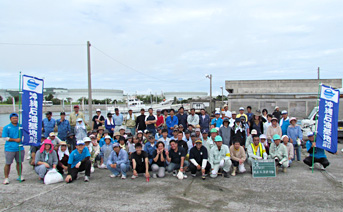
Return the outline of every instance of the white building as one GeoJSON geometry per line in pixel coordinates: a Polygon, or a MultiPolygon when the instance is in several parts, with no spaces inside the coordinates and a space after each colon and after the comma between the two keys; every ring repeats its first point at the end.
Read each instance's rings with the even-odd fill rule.
{"type": "MultiPolygon", "coordinates": [[[[60,99],[66,99],[71,98],[71,101],[76,101],[80,98],[84,97],[88,98],[88,89],[55,89],[53,90],[54,94],[54,97],[60,99]]],[[[99,100],[103,100],[108,98],[112,100],[116,99],[117,100],[123,100],[124,96],[123,94],[123,90],[107,89],[92,89],[92,98],[95,99],[99,100]]]]}
{"type": "Polygon", "coordinates": [[[194,98],[207,97],[208,95],[208,93],[206,92],[164,92],[164,95],[166,99],[174,99],[175,96],[177,99],[181,99],[186,100],[190,98],[194,98]]]}

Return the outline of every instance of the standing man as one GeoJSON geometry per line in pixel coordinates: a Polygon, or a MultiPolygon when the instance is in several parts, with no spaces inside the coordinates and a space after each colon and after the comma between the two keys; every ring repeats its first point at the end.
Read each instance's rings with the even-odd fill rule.
{"type": "Polygon", "coordinates": [[[287,135],[287,131],[289,124],[290,126],[290,121],[288,116],[288,112],[285,110],[283,110],[281,114],[282,114],[282,119],[280,121],[280,126],[282,130],[282,135],[287,135]]]}
{"type": "Polygon", "coordinates": [[[157,121],[157,117],[153,114],[153,109],[151,108],[148,109],[149,114],[145,118],[146,129],[150,131],[148,132],[151,132],[154,137],[156,133],[156,130],[155,125],[157,121]]]}
{"type": "Polygon", "coordinates": [[[5,179],[3,183],[5,185],[9,184],[9,176],[11,165],[13,162],[14,157],[16,161],[16,167],[18,175],[22,177],[17,179],[18,180],[24,181],[25,180],[23,176],[21,175],[22,171],[22,163],[24,160],[25,155],[25,151],[23,147],[21,145],[20,150],[21,158],[19,158],[19,146],[21,142],[21,138],[19,138],[19,131],[21,126],[19,126],[18,121],[18,114],[14,113],[11,113],[9,117],[10,117],[10,119],[11,123],[7,125],[3,128],[2,134],[2,138],[4,138],[6,142],[5,145],[5,164],[4,171],[5,179]],[[21,166],[21,174],[19,171],[19,166],[21,166]]]}
{"type": "Polygon", "coordinates": [[[92,120],[93,122],[93,130],[97,130],[99,127],[103,126],[103,125],[105,121],[105,119],[103,115],[101,115],[101,111],[98,107],[98,109],[96,109],[96,115],[94,115],[92,120]]]}
{"type": "Polygon", "coordinates": [[[173,132],[175,124],[176,125],[178,125],[178,117],[176,116],[174,116],[175,111],[176,110],[172,109],[170,111],[170,117],[169,115],[166,119],[166,123],[168,130],[169,136],[172,136],[172,132],[173,132]]]}
{"type": "Polygon", "coordinates": [[[83,113],[79,111],[79,107],[80,106],[76,105],[74,107],[74,112],[71,112],[70,114],[69,123],[70,121],[71,131],[72,133],[76,133],[75,132],[74,130],[77,122],[76,120],[79,118],[82,118],[83,119],[83,123],[86,123],[85,120],[84,114],[83,113]]]}
{"type": "Polygon", "coordinates": [[[210,172],[211,168],[211,166],[209,162],[208,161],[208,152],[206,148],[202,145],[202,141],[198,139],[198,140],[195,141],[195,146],[191,148],[189,156],[189,159],[190,163],[189,168],[193,177],[196,177],[196,173],[197,171],[201,171],[202,175],[202,179],[204,179],[205,181],[206,175],[206,174],[210,172]]]}
{"type": "Polygon", "coordinates": [[[280,121],[281,113],[278,106],[275,106],[275,109],[272,115],[278,119],[278,121],[280,121]]]}
{"type": "Polygon", "coordinates": [[[65,112],[61,112],[60,115],[61,118],[56,121],[58,128],[58,136],[62,141],[66,141],[67,136],[68,134],[71,130],[71,128],[68,120],[65,119],[65,112]]]}
{"type": "Polygon", "coordinates": [[[201,129],[201,130],[205,130],[209,131],[210,119],[209,115],[207,114],[206,113],[205,109],[201,109],[201,115],[199,117],[199,122],[201,129]]]}
{"type": "Polygon", "coordinates": [[[192,114],[188,115],[187,120],[188,124],[194,126],[199,125],[199,117],[196,113],[195,115],[195,110],[193,107],[190,111],[190,113],[192,114]]]}
{"type": "Polygon", "coordinates": [[[225,117],[229,118],[229,120],[232,116],[232,115],[231,111],[228,110],[228,106],[226,103],[223,108],[224,109],[223,112],[225,112],[225,117]]]}
{"type": "Polygon", "coordinates": [[[143,107],[140,112],[142,114],[140,115],[136,118],[136,131],[137,133],[140,129],[140,131],[144,131],[146,129],[145,118],[145,113],[144,115],[145,111],[143,107]]]}
{"type": "Polygon", "coordinates": [[[178,119],[178,125],[181,125],[179,124],[183,125],[183,128],[186,129],[187,127],[187,116],[189,116],[185,113],[184,112],[184,108],[182,107],[180,107],[177,115],[176,116],[178,119]]]}
{"type": "Polygon", "coordinates": [[[128,112],[128,114],[126,118],[125,123],[127,129],[130,130],[132,135],[135,135],[136,123],[136,116],[133,114],[132,109],[129,109],[128,112]]]}
{"type": "Polygon", "coordinates": [[[43,122],[42,131],[44,132],[44,136],[47,137],[48,137],[50,133],[54,131],[54,126],[55,128],[56,123],[55,119],[52,118],[52,112],[48,111],[45,115],[46,115],[46,119],[45,117],[42,122],[43,122]]]}
{"type": "Polygon", "coordinates": [[[223,121],[220,117],[220,113],[221,112],[217,111],[215,113],[215,118],[212,119],[211,124],[211,125],[215,125],[213,126],[220,128],[223,122],[223,121]]]}
{"type": "Polygon", "coordinates": [[[246,114],[244,114],[244,107],[240,107],[239,110],[239,114],[235,117],[240,118],[242,115],[245,119],[245,122],[248,122],[248,118],[246,114]]]}
{"type": "Polygon", "coordinates": [[[157,113],[156,118],[157,116],[156,128],[160,128],[158,127],[162,128],[164,124],[164,118],[162,114],[161,116],[161,109],[157,109],[157,113]]]}
{"type": "Polygon", "coordinates": [[[251,106],[247,106],[247,113],[246,113],[248,120],[248,122],[250,122],[254,114],[254,113],[251,112],[252,108],[251,106]]]}
{"type": "Polygon", "coordinates": [[[229,144],[231,144],[230,139],[231,141],[231,127],[229,125],[229,120],[226,116],[223,121],[223,123],[222,127],[220,127],[219,131],[219,135],[221,136],[223,140],[223,144],[227,145],[228,147],[232,146],[229,144]]]}
{"type": "Polygon", "coordinates": [[[212,167],[211,178],[216,178],[218,174],[219,169],[221,168],[223,169],[223,173],[225,178],[229,178],[229,172],[231,167],[230,152],[229,147],[223,143],[221,136],[217,136],[216,135],[215,140],[216,145],[211,148],[210,153],[209,161],[212,167]]]}
{"type": "Polygon", "coordinates": [[[115,108],[115,115],[114,113],[113,118],[115,123],[115,127],[114,132],[118,132],[120,127],[122,126],[124,119],[123,120],[123,116],[120,112],[119,114],[119,109],[117,108],[115,108]]]}
{"type": "Polygon", "coordinates": [[[271,121],[272,119],[272,115],[271,114],[267,114],[267,118],[265,123],[263,125],[263,130],[264,134],[267,134],[268,127],[272,125],[271,121]]]}

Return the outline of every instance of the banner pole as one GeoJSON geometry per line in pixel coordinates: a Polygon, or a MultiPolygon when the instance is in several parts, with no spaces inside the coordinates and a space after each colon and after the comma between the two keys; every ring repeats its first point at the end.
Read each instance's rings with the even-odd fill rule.
{"type": "Polygon", "coordinates": [[[19,73],[19,113],[18,117],[19,129],[19,140],[20,138],[19,147],[19,162],[20,160],[19,169],[19,182],[22,182],[21,178],[22,172],[21,174],[22,170],[21,153],[21,145],[22,147],[21,142],[22,144],[21,139],[21,70],[19,73]]]}
{"type": "MultiPolygon", "coordinates": [[[[315,127],[314,138],[314,142],[316,142],[317,132],[317,126],[319,111],[319,103],[320,95],[321,87],[321,83],[319,83],[318,90],[318,95],[317,100],[316,107],[318,107],[317,115],[315,117],[315,127]]],[[[313,147],[312,158],[312,174],[314,171],[314,160],[315,148],[317,147],[313,147]]]]}

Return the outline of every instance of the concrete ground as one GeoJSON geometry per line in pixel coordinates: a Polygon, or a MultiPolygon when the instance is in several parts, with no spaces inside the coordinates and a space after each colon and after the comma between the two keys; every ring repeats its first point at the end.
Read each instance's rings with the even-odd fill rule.
{"type": "MultiPolygon", "coordinates": [[[[233,177],[201,180],[200,177],[179,180],[169,175],[162,179],[150,179],[149,183],[142,177],[133,180],[129,178],[125,180],[109,178],[109,171],[96,169],[94,174],[92,174],[89,183],[84,183],[81,179],[70,184],[62,183],[47,185],[39,183],[38,177],[25,159],[23,174],[27,181],[20,183],[15,180],[17,176],[14,165],[12,166],[9,185],[0,185],[0,211],[136,211],[247,211],[342,211],[343,203],[343,189],[342,185],[343,173],[342,152],[337,155],[327,154],[331,164],[325,172],[315,169],[313,174],[303,162],[295,162],[287,173],[279,173],[276,178],[252,179],[250,172],[233,177]]],[[[4,150],[4,141],[0,141],[0,178],[3,182],[4,150]]],[[[339,149],[343,148],[341,143],[339,149]]]]}

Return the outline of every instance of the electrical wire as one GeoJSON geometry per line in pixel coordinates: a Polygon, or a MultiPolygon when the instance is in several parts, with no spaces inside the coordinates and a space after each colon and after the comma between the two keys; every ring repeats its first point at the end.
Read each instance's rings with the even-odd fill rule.
{"type": "Polygon", "coordinates": [[[23,46],[57,46],[55,47],[62,46],[86,46],[86,44],[47,44],[33,43],[29,44],[31,43],[1,43],[0,41],[0,45],[8,45],[23,46]]]}

